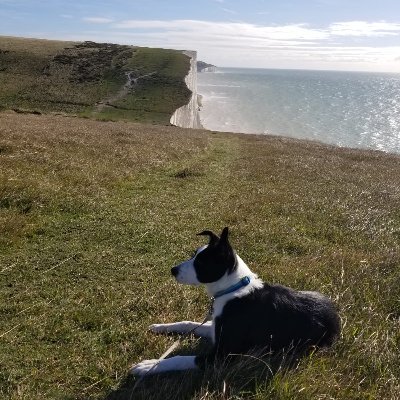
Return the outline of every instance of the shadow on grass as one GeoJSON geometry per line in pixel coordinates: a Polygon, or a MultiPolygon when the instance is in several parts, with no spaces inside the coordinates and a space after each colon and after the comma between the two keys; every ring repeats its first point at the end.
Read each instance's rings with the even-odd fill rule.
{"type": "Polygon", "coordinates": [[[190,168],[185,168],[181,170],[176,172],[177,173],[172,174],[172,177],[180,179],[183,179],[193,177],[198,177],[203,176],[205,175],[203,171],[197,170],[190,168]]]}
{"type": "MultiPolygon", "coordinates": [[[[146,377],[136,386],[137,378],[128,375],[120,387],[108,394],[105,400],[156,399],[168,399],[175,400],[188,399],[247,398],[255,396],[261,387],[266,389],[276,374],[282,374],[297,367],[300,361],[306,354],[292,351],[272,355],[271,353],[259,351],[244,355],[231,355],[224,361],[208,366],[203,370],[165,373],[146,377]]],[[[179,352],[180,355],[189,354],[205,354],[205,350],[208,346],[200,341],[190,352],[187,348],[179,352]]]]}

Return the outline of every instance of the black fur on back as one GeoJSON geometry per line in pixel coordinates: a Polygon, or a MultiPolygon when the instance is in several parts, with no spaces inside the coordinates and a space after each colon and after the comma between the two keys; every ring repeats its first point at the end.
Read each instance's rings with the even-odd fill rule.
{"type": "MultiPolygon", "coordinates": [[[[340,330],[340,320],[332,302],[321,294],[314,292],[299,292],[280,285],[271,285],[266,284],[261,288],[255,290],[248,295],[228,301],[225,305],[221,315],[215,319],[215,340],[214,351],[207,359],[218,357],[225,357],[229,354],[243,354],[255,349],[275,352],[281,350],[299,349],[299,353],[313,346],[324,347],[332,345],[340,330]]],[[[198,363],[202,364],[201,358],[198,363]]]]}

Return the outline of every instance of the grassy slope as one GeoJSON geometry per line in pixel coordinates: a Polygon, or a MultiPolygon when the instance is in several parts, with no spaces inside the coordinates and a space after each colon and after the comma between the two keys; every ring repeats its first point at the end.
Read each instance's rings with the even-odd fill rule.
{"type": "Polygon", "coordinates": [[[90,42],[80,43],[0,37],[0,109],[19,109],[44,112],[70,113],[102,119],[121,120],[121,119],[155,123],[168,124],[171,116],[176,109],[187,103],[190,93],[183,80],[189,69],[189,59],[180,52],[172,50],[141,48],[129,46],[96,44],[90,42]],[[128,80],[124,73],[131,70],[137,77],[152,72],[151,76],[139,80],[135,88],[118,100],[112,100],[128,80]],[[109,100],[113,107],[105,107],[99,112],[96,107],[96,103],[109,100]]]}
{"type": "MultiPolygon", "coordinates": [[[[94,121],[72,118],[0,113],[0,397],[15,399],[166,398],[344,399],[396,399],[400,391],[399,322],[400,160],[398,156],[329,147],[313,143],[267,137],[216,134],[174,128],[94,121]],[[343,336],[331,351],[314,355],[289,372],[280,371],[271,378],[263,361],[242,358],[235,367],[205,373],[175,374],[148,379],[132,394],[133,380],[124,380],[130,365],[145,358],[153,358],[163,353],[173,339],[149,334],[146,330],[149,323],[187,319],[201,320],[207,307],[207,297],[201,289],[178,286],[169,276],[170,267],[188,256],[203,240],[194,234],[206,228],[218,230],[227,224],[232,228],[232,241],[241,256],[263,279],[309,290],[319,290],[329,295],[337,302],[343,322],[343,336]]],[[[197,341],[186,341],[178,352],[193,352],[199,346],[197,341]]]]}

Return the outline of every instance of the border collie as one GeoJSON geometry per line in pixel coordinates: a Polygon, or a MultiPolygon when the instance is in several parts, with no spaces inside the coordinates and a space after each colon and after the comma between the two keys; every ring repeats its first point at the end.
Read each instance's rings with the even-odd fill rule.
{"type": "Polygon", "coordinates": [[[164,372],[201,368],[205,363],[226,357],[230,354],[244,354],[255,349],[266,349],[270,352],[300,348],[305,349],[331,346],[340,332],[340,320],[333,304],[328,298],[318,292],[306,291],[298,291],[279,285],[272,285],[262,282],[233,250],[228,240],[228,228],[224,228],[220,237],[210,231],[203,231],[199,235],[209,236],[209,244],[198,249],[192,258],[172,268],[171,273],[179,283],[193,285],[204,284],[213,302],[211,312],[211,320],[204,323],[186,321],[174,323],[150,325],[150,330],[155,333],[175,333],[184,334],[193,333],[198,336],[210,339],[213,344],[213,350],[206,356],[176,356],[164,359],[145,360],[134,366],[130,372],[134,375],[142,376],[164,372]]]}

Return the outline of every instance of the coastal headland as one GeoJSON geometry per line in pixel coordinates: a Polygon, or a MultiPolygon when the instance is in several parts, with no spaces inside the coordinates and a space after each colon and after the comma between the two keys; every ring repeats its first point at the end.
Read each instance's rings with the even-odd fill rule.
{"type": "Polygon", "coordinates": [[[183,78],[190,73],[191,59],[180,51],[129,46],[105,43],[83,42],[66,42],[31,39],[0,37],[0,109],[14,109],[27,112],[56,113],[107,120],[121,120],[163,124],[168,124],[174,111],[190,102],[191,92],[183,78]]]}
{"type": "MultiPolygon", "coordinates": [[[[400,390],[399,331],[400,241],[400,156],[381,152],[340,148],[319,143],[272,136],[245,135],[175,127],[170,124],[171,115],[192,97],[185,80],[190,70],[190,58],[180,52],[89,43],[72,43],[0,38],[0,312],[0,397],[6,399],[215,399],[254,398],[295,399],[396,399],[400,390]],[[326,352],[314,353],[287,368],[284,360],[269,356],[234,356],[230,363],[187,374],[171,374],[144,380],[133,392],[135,381],[127,377],[128,367],[144,358],[156,358],[170,346],[172,338],[151,335],[146,328],[153,323],[190,319],[202,320],[210,301],[200,288],[178,286],[170,277],[170,268],[204,242],[195,234],[205,229],[217,230],[230,226],[234,248],[264,281],[284,284],[302,290],[319,290],[336,302],[342,321],[342,335],[335,347],[326,352]]],[[[178,353],[206,351],[207,343],[187,338],[178,353]]]]}

